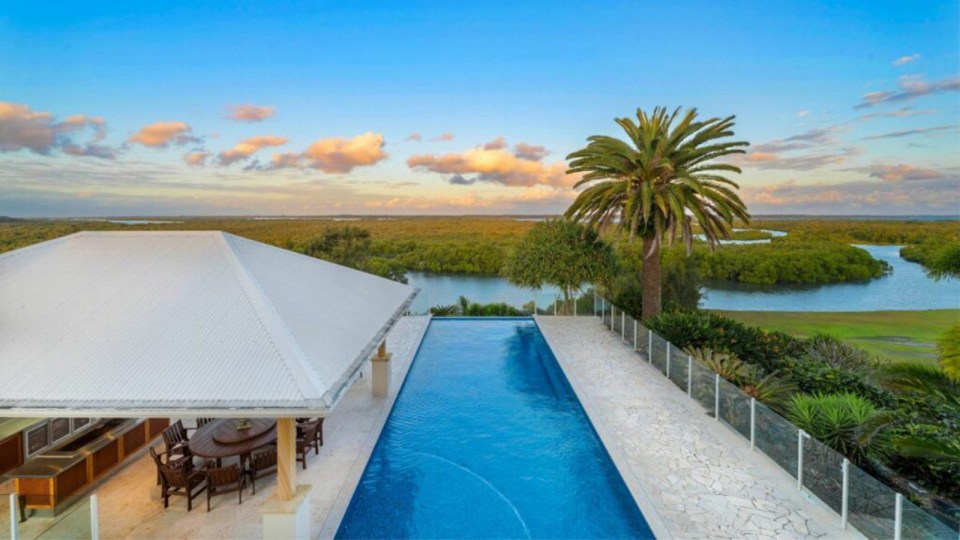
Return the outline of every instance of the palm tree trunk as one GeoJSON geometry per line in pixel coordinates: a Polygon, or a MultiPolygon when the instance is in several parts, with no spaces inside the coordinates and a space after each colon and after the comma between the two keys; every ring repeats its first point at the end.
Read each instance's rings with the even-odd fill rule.
{"type": "Polygon", "coordinates": [[[643,320],[647,320],[659,314],[661,310],[661,277],[660,246],[655,236],[644,236],[643,241],[642,254],[643,258],[642,271],[642,311],[641,316],[643,320]]]}
{"type": "Polygon", "coordinates": [[[563,290],[563,295],[564,299],[563,304],[562,315],[570,315],[570,294],[569,289],[565,287],[563,290]]]}

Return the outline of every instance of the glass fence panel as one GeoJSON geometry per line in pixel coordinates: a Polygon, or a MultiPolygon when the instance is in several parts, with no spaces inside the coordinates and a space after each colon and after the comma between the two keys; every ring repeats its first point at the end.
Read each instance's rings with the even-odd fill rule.
{"type": "Polygon", "coordinates": [[[670,352],[671,359],[669,378],[672,382],[684,392],[687,392],[688,355],[683,351],[671,345],[670,352]]]}
{"type": "Polygon", "coordinates": [[[869,538],[893,538],[895,534],[895,492],[890,488],[855,465],[850,464],[848,474],[849,495],[848,506],[848,523],[869,538]]]}
{"type": "Polygon", "coordinates": [[[719,405],[720,419],[726,423],[742,435],[749,439],[750,433],[750,401],[749,397],[742,393],[738,387],[721,378],[720,382],[719,405]]]}
{"type": "Polygon", "coordinates": [[[653,365],[662,372],[665,373],[666,367],[667,342],[655,333],[652,336],[651,350],[652,356],[650,360],[653,365]]]}
{"type": "Polygon", "coordinates": [[[593,309],[593,316],[602,318],[602,313],[604,301],[600,296],[594,294],[593,309]]]}
{"type": "Polygon", "coordinates": [[[902,504],[902,539],[934,539],[955,540],[960,537],[960,533],[957,529],[953,529],[920,507],[903,497],[902,504]]]}
{"type": "Polygon", "coordinates": [[[628,315],[627,314],[625,324],[625,335],[626,341],[632,348],[636,349],[636,339],[639,332],[639,325],[637,325],[635,319],[628,315]]]}
{"type": "Polygon", "coordinates": [[[614,308],[607,303],[605,306],[605,310],[603,314],[603,322],[605,326],[609,329],[612,325],[612,311],[616,308],[614,308]]]}
{"type": "Polygon", "coordinates": [[[840,513],[842,509],[842,467],[843,457],[835,451],[812,438],[805,438],[803,442],[803,486],[836,512],[840,513]]]}
{"type": "Polygon", "coordinates": [[[430,313],[430,309],[432,306],[430,303],[430,297],[427,293],[420,291],[408,308],[409,315],[425,315],[430,313]]]}
{"type": "Polygon", "coordinates": [[[715,375],[713,371],[695,361],[691,365],[691,397],[701,405],[709,413],[714,414],[715,402],[715,375]]]}
{"type": "Polygon", "coordinates": [[[563,303],[554,293],[541,293],[543,292],[535,294],[533,299],[537,315],[546,316],[561,315],[564,308],[563,303]]]}
{"type": "Polygon", "coordinates": [[[620,335],[621,333],[623,318],[623,311],[615,307],[613,311],[612,326],[612,330],[615,334],[620,335]]]}
{"type": "Polygon", "coordinates": [[[795,477],[797,473],[797,437],[798,429],[779,414],[761,403],[757,403],[755,413],[755,446],[768,456],[782,468],[795,477]]]}
{"type": "Polygon", "coordinates": [[[638,324],[637,336],[636,340],[635,349],[636,350],[646,355],[648,351],[649,335],[649,331],[642,324],[638,324]]]}
{"type": "Polygon", "coordinates": [[[46,529],[35,538],[39,540],[66,540],[91,538],[92,534],[90,514],[90,497],[84,497],[63,513],[58,515],[50,528],[46,529]]]}

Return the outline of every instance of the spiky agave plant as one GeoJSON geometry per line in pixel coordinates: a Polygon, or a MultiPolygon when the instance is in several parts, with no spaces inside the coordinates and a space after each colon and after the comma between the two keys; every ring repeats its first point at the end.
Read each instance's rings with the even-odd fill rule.
{"type": "Polygon", "coordinates": [[[885,429],[893,423],[894,419],[889,413],[877,409],[871,402],[854,393],[827,394],[799,394],[792,397],[787,408],[787,416],[796,425],[824,444],[845,456],[858,465],[867,465],[873,460],[884,461],[892,455],[893,447],[890,435],[885,429]]]}

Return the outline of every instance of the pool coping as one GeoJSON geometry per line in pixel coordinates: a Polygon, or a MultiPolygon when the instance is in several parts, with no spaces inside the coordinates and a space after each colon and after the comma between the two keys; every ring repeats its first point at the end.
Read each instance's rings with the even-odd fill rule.
{"type": "Polygon", "coordinates": [[[628,461],[615,436],[610,431],[605,421],[586,391],[584,392],[577,377],[560,356],[556,354],[548,336],[540,327],[539,321],[540,315],[532,317],[539,331],[550,349],[552,354],[574,392],[600,441],[627,487],[636,504],[654,535],[658,539],[665,539],[674,538],[663,519],[659,514],[650,496],[643,488],[636,474],[628,461]]]}
{"type": "Polygon", "coordinates": [[[330,511],[315,537],[320,538],[334,538],[345,515],[351,501],[385,425],[393,409],[395,402],[405,383],[409,370],[421,347],[426,333],[433,319],[433,315],[427,315],[427,322],[422,327],[415,341],[416,346],[410,355],[393,375],[395,377],[379,413],[374,422],[357,455],[330,511]]]}

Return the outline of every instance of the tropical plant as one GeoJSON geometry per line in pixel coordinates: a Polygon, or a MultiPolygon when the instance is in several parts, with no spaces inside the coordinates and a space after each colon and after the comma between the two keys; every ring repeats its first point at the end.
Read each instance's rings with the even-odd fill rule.
{"type": "Polygon", "coordinates": [[[746,370],[746,375],[740,380],[739,388],[747,395],[765,404],[782,411],[787,402],[795,393],[797,389],[796,385],[782,378],[778,371],[765,375],[759,370],[754,368],[746,370]]]}
{"type": "Polygon", "coordinates": [[[912,394],[936,401],[939,405],[947,408],[960,415],[960,383],[948,377],[945,371],[935,366],[911,362],[899,362],[887,364],[875,376],[884,387],[901,392],[912,394]]]}
{"type": "Polygon", "coordinates": [[[429,310],[432,315],[440,317],[451,317],[460,314],[460,308],[456,305],[440,305],[429,308],[429,310]]]}
{"type": "Polygon", "coordinates": [[[804,347],[807,358],[822,362],[834,368],[838,368],[865,374],[869,373],[879,366],[879,361],[867,351],[833,336],[825,334],[818,334],[804,342],[804,347]]]}
{"type": "Polygon", "coordinates": [[[870,401],[856,394],[851,393],[829,394],[795,394],[787,406],[787,416],[797,426],[821,442],[845,456],[858,465],[869,465],[872,460],[884,461],[890,457],[893,449],[890,436],[885,430],[893,421],[893,417],[887,413],[877,409],[870,401]]]}
{"type": "Polygon", "coordinates": [[[464,296],[459,296],[458,306],[450,306],[458,309],[459,313],[465,316],[474,317],[518,316],[528,315],[529,313],[505,303],[493,303],[483,304],[472,302],[464,296]]]}
{"type": "Polygon", "coordinates": [[[719,375],[729,381],[736,383],[746,379],[749,375],[749,367],[741,360],[737,356],[730,353],[716,351],[710,348],[703,348],[689,347],[683,350],[696,361],[719,375]]]}
{"type": "Polygon", "coordinates": [[[656,107],[650,115],[638,108],[635,121],[631,118],[619,118],[615,120],[627,136],[627,141],[609,136],[596,135],[589,137],[587,146],[567,156],[570,161],[568,174],[584,173],[574,187],[586,186],[566,212],[566,216],[598,230],[610,227],[627,232],[629,242],[639,236],[643,243],[643,296],[642,317],[646,321],[661,312],[660,250],[664,240],[671,244],[679,237],[691,249],[694,238],[693,226],[697,224],[711,246],[730,236],[733,220],[750,221],[746,207],[734,190],[739,187],[724,173],[741,173],[739,167],[719,161],[728,155],[744,153],[747,142],[726,140],[733,135],[734,116],[698,120],[696,108],[681,114],[678,107],[672,114],[662,107],[656,107]]]}
{"type": "Polygon", "coordinates": [[[960,383],[960,325],[955,325],[948,330],[938,341],[939,361],[945,375],[956,383],[960,383]]]}
{"type": "Polygon", "coordinates": [[[514,254],[507,262],[504,272],[510,282],[523,287],[537,289],[547,284],[559,287],[563,296],[562,313],[572,314],[571,296],[593,282],[607,280],[612,274],[616,264],[612,249],[602,241],[596,231],[588,229],[579,224],[563,219],[555,219],[538,223],[532,227],[516,248],[514,254]]]}

